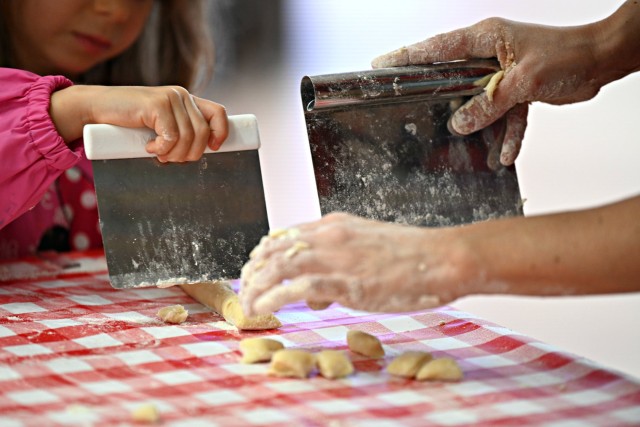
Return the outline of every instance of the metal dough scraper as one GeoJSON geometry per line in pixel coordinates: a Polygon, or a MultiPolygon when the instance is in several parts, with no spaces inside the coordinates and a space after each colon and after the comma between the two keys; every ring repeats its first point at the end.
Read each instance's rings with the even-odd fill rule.
{"type": "Polygon", "coordinates": [[[249,253],[269,228],[258,151],[260,143],[257,121],[254,115],[229,116],[229,137],[217,153],[207,149],[199,161],[184,163],[162,163],[144,150],[147,142],[156,136],[151,129],[130,129],[104,124],[84,126],[84,142],[87,156],[92,162],[104,248],[110,280],[113,287],[120,288],[166,285],[238,278],[249,253]]]}
{"type": "Polygon", "coordinates": [[[496,143],[504,131],[503,123],[497,123],[489,129],[467,136],[455,136],[448,130],[447,123],[452,113],[472,96],[482,92],[492,75],[501,69],[495,60],[474,60],[420,66],[380,69],[349,73],[304,77],[301,83],[301,97],[322,213],[341,211],[375,219],[421,226],[450,226],[522,214],[522,204],[515,168],[501,166],[498,161],[499,147],[496,143]]]}

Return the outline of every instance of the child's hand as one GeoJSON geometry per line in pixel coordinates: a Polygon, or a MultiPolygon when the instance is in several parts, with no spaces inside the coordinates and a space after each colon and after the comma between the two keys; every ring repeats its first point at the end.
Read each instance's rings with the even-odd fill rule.
{"type": "Polygon", "coordinates": [[[62,137],[69,142],[81,137],[83,125],[94,123],[104,123],[133,128],[146,127],[154,129],[158,137],[147,145],[147,151],[156,155],[161,162],[176,162],[191,161],[199,159],[208,145],[213,150],[218,150],[228,135],[228,125],[226,111],[222,105],[191,95],[186,89],[177,86],[145,87],[73,86],[52,94],[50,112],[53,121],[62,137]]]}

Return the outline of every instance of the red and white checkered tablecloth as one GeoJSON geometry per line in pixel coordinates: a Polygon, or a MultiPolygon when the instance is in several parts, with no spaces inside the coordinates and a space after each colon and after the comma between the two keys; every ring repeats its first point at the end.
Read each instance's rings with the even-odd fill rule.
{"type": "Polygon", "coordinates": [[[486,426],[505,425],[594,426],[640,425],[640,382],[553,347],[448,307],[411,314],[374,314],[351,311],[335,305],[324,311],[311,311],[303,305],[290,306],[277,314],[283,324],[281,330],[242,334],[177,288],[116,290],[110,286],[100,253],[78,258],[94,272],[80,270],[55,276],[44,273],[0,284],[0,426],[99,425],[131,425],[131,411],[142,403],[154,403],[160,411],[163,426],[299,426],[486,426]],[[307,380],[276,378],[265,375],[267,365],[240,365],[238,343],[243,338],[256,335],[275,336],[287,346],[315,351],[327,348],[346,349],[345,337],[348,329],[365,330],[381,338],[388,356],[379,362],[351,354],[357,373],[343,380],[328,380],[316,375],[307,380]],[[456,359],[465,372],[465,379],[457,383],[424,383],[390,377],[383,368],[393,356],[407,350],[424,350],[456,359]],[[180,303],[191,312],[188,321],[181,325],[165,325],[154,316],[159,308],[180,303]]]}

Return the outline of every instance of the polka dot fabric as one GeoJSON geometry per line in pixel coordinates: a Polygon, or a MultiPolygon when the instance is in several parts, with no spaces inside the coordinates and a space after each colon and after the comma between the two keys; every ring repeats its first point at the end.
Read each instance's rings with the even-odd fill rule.
{"type": "Polygon", "coordinates": [[[0,230],[0,259],[12,259],[35,254],[49,235],[49,243],[51,240],[50,234],[53,229],[64,230],[64,236],[60,238],[54,238],[55,244],[50,243],[43,250],[55,249],[59,251],[97,249],[102,248],[102,239],[99,224],[96,198],[90,165],[86,159],[77,166],[67,170],[51,185],[37,205],[0,230]]]}
{"type": "Polygon", "coordinates": [[[93,183],[91,179],[83,174],[80,169],[75,167],[68,170],[61,175],[58,181],[58,186],[63,207],[69,226],[69,242],[72,250],[84,250],[101,247],[102,243],[102,238],[99,232],[97,202],[93,183]]]}

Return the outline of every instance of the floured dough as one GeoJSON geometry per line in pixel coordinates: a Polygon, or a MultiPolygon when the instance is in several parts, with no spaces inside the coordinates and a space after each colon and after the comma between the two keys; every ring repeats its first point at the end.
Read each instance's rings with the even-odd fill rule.
{"type": "Polygon", "coordinates": [[[312,371],[315,365],[315,358],[313,354],[303,350],[293,349],[283,349],[275,352],[271,359],[271,364],[268,373],[271,375],[280,377],[307,378],[312,371]]]}
{"type": "Polygon", "coordinates": [[[166,323],[179,324],[183,323],[187,319],[188,315],[188,311],[181,305],[173,305],[171,306],[163,307],[157,312],[157,316],[166,323]]]}
{"type": "Polygon", "coordinates": [[[292,257],[298,253],[303,250],[309,249],[310,245],[306,242],[302,241],[296,241],[285,253],[284,255],[286,259],[292,258],[292,257]]]}
{"type": "Polygon", "coordinates": [[[317,301],[306,301],[307,306],[312,310],[316,311],[323,310],[329,307],[332,303],[333,302],[317,301]]]}
{"type": "Polygon", "coordinates": [[[134,409],[131,414],[131,417],[133,421],[141,423],[146,423],[150,424],[152,423],[156,423],[160,420],[160,416],[159,412],[157,408],[154,404],[150,403],[146,403],[139,406],[134,409]]]}
{"type": "Polygon", "coordinates": [[[502,79],[504,75],[504,71],[500,70],[493,75],[485,88],[486,93],[489,100],[489,101],[493,101],[493,96],[498,84],[502,79]]]}
{"type": "Polygon", "coordinates": [[[275,239],[292,238],[297,238],[300,234],[300,230],[296,228],[284,228],[282,229],[274,229],[269,231],[268,236],[270,238],[275,239]]]}
{"type": "Polygon", "coordinates": [[[414,378],[421,367],[433,358],[430,353],[417,351],[407,351],[391,361],[387,367],[387,372],[393,375],[408,378],[414,378]]]}
{"type": "Polygon", "coordinates": [[[239,344],[240,352],[241,350],[243,356],[240,362],[247,364],[263,362],[267,362],[271,360],[273,353],[284,348],[283,344],[277,340],[266,338],[256,337],[258,338],[251,338],[243,339],[239,344]]]}
{"type": "Polygon", "coordinates": [[[416,379],[420,381],[430,380],[433,381],[460,381],[463,377],[463,373],[461,369],[455,361],[455,360],[448,358],[440,358],[438,359],[433,359],[422,366],[416,375],[416,379]]]}
{"type": "Polygon", "coordinates": [[[316,355],[316,363],[321,375],[329,379],[333,379],[346,377],[354,372],[354,368],[350,360],[343,351],[335,350],[323,350],[316,355]]]}
{"type": "Polygon", "coordinates": [[[358,330],[349,330],[347,334],[347,343],[350,350],[356,353],[373,358],[382,358],[385,354],[384,350],[379,340],[374,336],[358,330]]]}
{"type": "Polygon", "coordinates": [[[211,308],[218,313],[223,316],[226,321],[232,324],[241,330],[261,330],[278,328],[283,325],[273,314],[261,315],[250,317],[246,317],[243,312],[237,295],[233,290],[228,281],[216,281],[214,282],[206,282],[194,284],[187,284],[181,285],[182,289],[189,295],[201,303],[211,308]]]}

